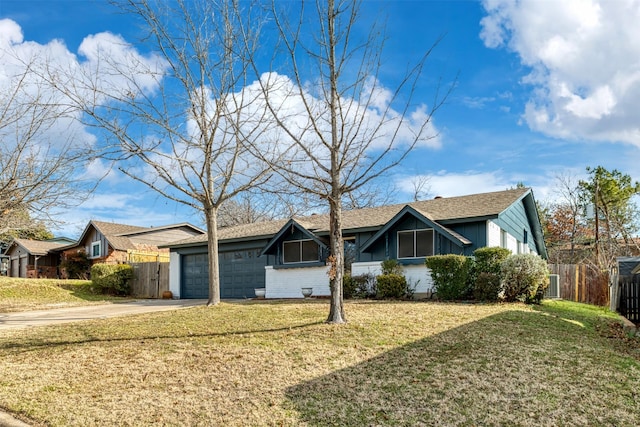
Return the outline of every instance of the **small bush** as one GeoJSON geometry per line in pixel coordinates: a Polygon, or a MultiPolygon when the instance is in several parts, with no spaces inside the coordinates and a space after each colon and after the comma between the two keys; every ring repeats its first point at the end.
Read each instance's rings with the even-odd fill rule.
{"type": "Polygon", "coordinates": [[[403,275],[395,274],[383,274],[376,277],[377,285],[377,298],[385,298],[398,299],[407,298],[413,295],[412,291],[409,287],[406,279],[403,275]]]}
{"type": "Polygon", "coordinates": [[[468,280],[470,271],[473,264],[473,259],[460,255],[438,255],[427,257],[425,261],[426,265],[431,271],[434,287],[438,298],[445,300],[457,300],[465,298],[469,295],[470,286],[468,280]]]}
{"type": "Polygon", "coordinates": [[[402,267],[396,259],[389,259],[381,262],[381,271],[382,269],[381,275],[403,275],[402,267]]]}
{"type": "Polygon", "coordinates": [[[485,272],[481,272],[476,279],[473,294],[475,299],[479,301],[497,301],[501,290],[500,276],[497,274],[485,272]]]}
{"type": "Polygon", "coordinates": [[[354,298],[355,291],[356,287],[355,281],[351,275],[347,274],[346,273],[343,277],[343,284],[342,288],[343,292],[343,298],[348,299],[350,299],[354,298]]]}
{"type": "Polygon", "coordinates": [[[363,274],[355,276],[345,275],[343,282],[343,296],[348,299],[357,298],[372,298],[376,296],[377,290],[376,279],[373,274],[363,274]]]}
{"type": "Polygon", "coordinates": [[[542,298],[543,293],[548,285],[548,277],[549,273],[547,264],[543,259],[536,255],[532,254],[517,254],[510,256],[501,263],[502,285],[502,298],[506,301],[520,301],[528,303],[539,302],[542,298]]]}
{"type": "Polygon", "coordinates": [[[91,269],[91,277],[92,283],[104,293],[108,293],[118,295],[127,295],[131,292],[130,283],[133,278],[133,270],[132,266],[124,264],[94,264],[91,269]]]}

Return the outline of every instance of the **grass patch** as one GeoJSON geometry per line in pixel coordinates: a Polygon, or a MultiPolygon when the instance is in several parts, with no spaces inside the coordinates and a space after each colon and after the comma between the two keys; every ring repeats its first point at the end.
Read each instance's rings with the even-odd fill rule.
{"type": "Polygon", "coordinates": [[[86,305],[125,300],[124,298],[105,295],[95,290],[90,281],[82,280],[36,279],[17,278],[0,276],[0,312],[8,312],[34,310],[74,306],[86,305]]]}
{"type": "Polygon", "coordinates": [[[637,392],[640,388],[640,359],[634,351],[639,341],[620,342],[611,332],[619,322],[608,312],[574,304],[548,303],[534,309],[520,304],[459,304],[371,301],[347,302],[348,325],[324,325],[328,307],[327,301],[284,302],[223,303],[216,307],[203,307],[121,318],[4,332],[0,337],[0,405],[49,426],[108,425],[286,425],[335,426],[388,425],[636,425],[640,415],[637,392]]]}

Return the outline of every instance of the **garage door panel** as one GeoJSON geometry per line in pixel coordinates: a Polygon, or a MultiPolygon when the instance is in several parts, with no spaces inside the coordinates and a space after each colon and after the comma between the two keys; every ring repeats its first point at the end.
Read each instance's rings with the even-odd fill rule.
{"type": "MultiPolygon", "coordinates": [[[[220,288],[221,298],[225,299],[254,298],[254,287],[265,287],[265,275],[264,268],[266,264],[266,257],[259,257],[259,249],[253,249],[244,251],[221,252],[219,256],[220,264],[220,288]]],[[[185,298],[208,298],[208,265],[207,254],[182,255],[182,287],[181,294],[185,298]]]]}

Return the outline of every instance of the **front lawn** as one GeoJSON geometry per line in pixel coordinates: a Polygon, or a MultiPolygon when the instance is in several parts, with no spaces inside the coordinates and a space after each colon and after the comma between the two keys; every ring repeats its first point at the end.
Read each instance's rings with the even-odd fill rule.
{"type": "Polygon", "coordinates": [[[111,296],[102,294],[94,289],[90,281],[84,280],[33,279],[17,278],[0,276],[0,313],[5,312],[34,310],[104,303],[124,300],[124,298],[111,296]]]}
{"type": "Polygon", "coordinates": [[[347,302],[346,309],[350,322],[341,326],[323,324],[329,309],[326,301],[228,303],[145,315],[7,332],[0,334],[0,406],[50,426],[121,425],[209,426],[214,425],[310,425],[314,426],[413,425],[602,425],[635,426],[639,418],[640,362],[638,341],[621,335],[616,316],[602,309],[564,302],[550,302],[539,308],[515,304],[456,304],[413,302],[347,302]]]}

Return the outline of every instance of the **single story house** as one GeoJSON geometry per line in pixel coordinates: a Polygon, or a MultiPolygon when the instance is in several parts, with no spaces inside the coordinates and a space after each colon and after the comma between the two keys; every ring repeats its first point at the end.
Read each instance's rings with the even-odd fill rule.
{"type": "Polygon", "coordinates": [[[8,264],[6,274],[11,277],[34,278],[57,278],[60,261],[59,253],[55,250],[65,246],[69,242],[56,240],[40,241],[27,239],[15,238],[10,242],[5,254],[8,259],[8,264]]]}
{"type": "Polygon", "coordinates": [[[70,257],[79,252],[85,252],[91,264],[102,263],[118,264],[128,262],[133,251],[145,251],[149,252],[168,251],[164,249],[159,249],[159,246],[175,241],[197,236],[206,235],[204,231],[188,223],[183,223],[154,227],[145,227],[91,220],[87,225],[78,241],[61,249],[63,259],[70,257]]]}
{"type": "MultiPolygon", "coordinates": [[[[422,201],[347,211],[343,211],[343,234],[345,241],[345,252],[349,253],[351,274],[379,273],[381,260],[397,259],[403,267],[405,276],[415,287],[416,298],[426,294],[431,287],[431,276],[424,263],[425,257],[436,254],[452,254],[471,255],[475,249],[487,246],[500,246],[510,249],[514,253],[534,253],[546,258],[546,252],[541,225],[532,191],[526,187],[503,191],[422,201]]],[[[266,288],[266,298],[302,298],[301,287],[313,287],[313,295],[322,296],[330,294],[326,262],[329,252],[329,215],[310,216],[227,227],[219,230],[219,253],[221,298],[253,298],[255,288],[266,288]]],[[[176,298],[208,298],[207,236],[202,235],[165,245],[170,251],[170,289],[176,298]]]]}

